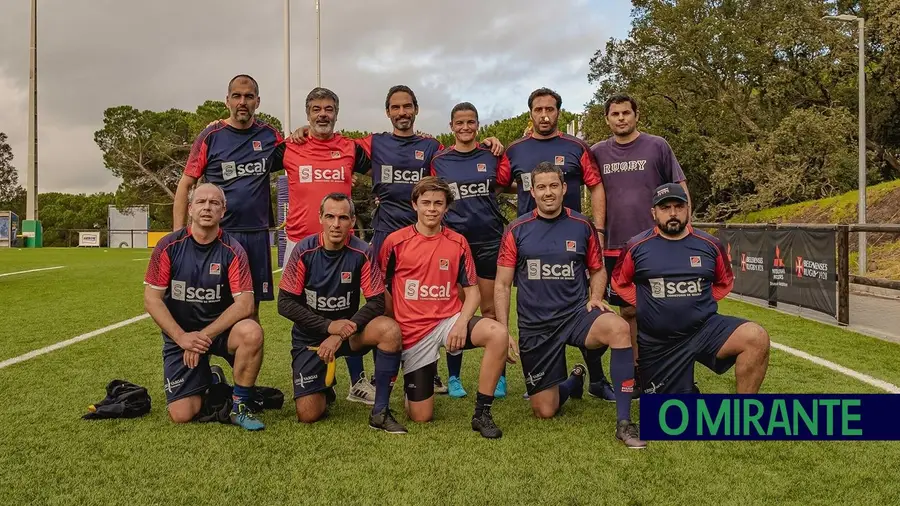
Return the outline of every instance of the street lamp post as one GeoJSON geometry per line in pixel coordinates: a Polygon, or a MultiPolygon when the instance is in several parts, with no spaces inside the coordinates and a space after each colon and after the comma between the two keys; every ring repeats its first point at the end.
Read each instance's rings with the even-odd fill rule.
{"type": "MultiPolygon", "coordinates": [[[[865,55],[864,18],[851,15],[839,15],[837,16],[824,16],[823,19],[857,23],[858,27],[858,124],[859,131],[858,136],[858,184],[859,188],[858,209],[858,224],[866,224],[866,142],[865,119],[866,112],[865,103],[865,55]]],[[[866,247],[867,241],[865,232],[859,232],[859,274],[864,276],[867,268],[867,260],[866,247]]]]}
{"type": "Polygon", "coordinates": [[[27,129],[28,141],[27,175],[26,220],[38,220],[37,195],[38,191],[37,167],[38,163],[37,134],[37,0],[31,0],[30,23],[30,71],[28,103],[28,125],[27,129]]]}
{"type": "Polygon", "coordinates": [[[321,21],[320,0],[315,0],[316,20],[317,24],[316,31],[316,71],[317,87],[321,87],[321,21]]]}
{"type": "Polygon", "coordinates": [[[291,133],[290,127],[291,119],[291,94],[290,90],[291,70],[290,66],[291,62],[290,57],[290,0],[284,0],[284,11],[283,15],[284,21],[284,116],[284,122],[283,126],[285,137],[291,133]]]}

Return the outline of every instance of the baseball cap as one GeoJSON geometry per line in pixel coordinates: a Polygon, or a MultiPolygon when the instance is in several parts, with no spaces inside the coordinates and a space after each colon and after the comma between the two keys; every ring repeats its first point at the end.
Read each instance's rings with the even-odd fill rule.
{"type": "Polygon", "coordinates": [[[652,201],[652,206],[655,206],[666,200],[673,199],[681,200],[686,203],[689,202],[684,188],[679,183],[668,183],[659,186],[655,189],[652,201]]]}

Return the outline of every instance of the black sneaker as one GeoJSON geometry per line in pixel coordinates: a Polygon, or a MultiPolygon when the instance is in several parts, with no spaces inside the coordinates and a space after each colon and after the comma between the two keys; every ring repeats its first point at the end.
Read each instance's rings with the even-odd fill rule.
{"type": "Polygon", "coordinates": [[[439,375],[434,375],[434,393],[439,394],[447,394],[449,390],[447,386],[443,383],[439,375]]]}
{"type": "Polygon", "coordinates": [[[389,409],[387,408],[378,413],[371,413],[369,420],[369,427],[378,430],[382,430],[391,434],[407,434],[407,429],[396,420],[389,409]]]}
{"type": "Polygon", "coordinates": [[[615,393],[611,384],[604,377],[602,380],[590,383],[588,389],[588,394],[592,396],[608,402],[615,402],[615,393]]]}
{"type": "Polygon", "coordinates": [[[490,410],[485,409],[480,416],[473,416],[471,424],[473,431],[478,431],[483,437],[491,439],[501,438],[502,434],[502,430],[494,423],[490,410]]]}
{"type": "Polygon", "coordinates": [[[226,377],[223,369],[218,365],[211,365],[210,369],[212,376],[212,384],[227,384],[226,377]]]}
{"type": "Polygon", "coordinates": [[[640,439],[637,425],[628,420],[621,420],[617,423],[616,432],[616,438],[620,440],[626,447],[634,449],[646,449],[647,443],[640,439]]]}
{"type": "Polygon", "coordinates": [[[697,383],[694,383],[692,390],[692,393],[696,394],[700,394],[701,392],[697,383]]]}
{"type": "Polygon", "coordinates": [[[571,398],[582,399],[584,390],[584,380],[587,373],[586,367],[582,364],[576,364],[573,368],[570,374],[570,378],[574,376],[577,379],[576,384],[576,388],[572,390],[569,394],[571,398]]]}
{"type": "Polygon", "coordinates": [[[326,405],[329,406],[333,404],[336,400],[336,393],[333,386],[328,388],[327,388],[324,393],[325,393],[326,405]]]}

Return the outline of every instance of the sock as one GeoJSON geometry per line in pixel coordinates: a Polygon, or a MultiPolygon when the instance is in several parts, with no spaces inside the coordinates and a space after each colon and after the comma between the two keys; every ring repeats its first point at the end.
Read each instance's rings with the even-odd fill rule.
{"type": "Polygon", "coordinates": [[[632,347],[620,349],[611,349],[611,374],[613,389],[615,393],[616,401],[617,421],[630,420],[630,411],[632,395],[635,383],[634,378],[634,364],[632,347]]]}
{"type": "Polygon", "coordinates": [[[479,391],[476,398],[475,417],[480,417],[484,411],[490,412],[491,407],[494,400],[494,395],[487,395],[483,394],[479,391]]]}
{"type": "Polygon", "coordinates": [[[363,357],[359,356],[347,356],[346,360],[350,376],[351,385],[355,384],[362,376],[364,372],[363,357]]]}
{"type": "Polygon", "coordinates": [[[375,354],[380,356],[376,362],[374,375],[376,388],[375,401],[373,408],[373,413],[379,413],[384,409],[388,407],[391,394],[391,380],[398,375],[401,359],[401,352],[392,353],[376,350],[375,354]]]}
{"type": "Polygon", "coordinates": [[[449,376],[454,376],[460,378],[462,364],[462,360],[463,354],[461,353],[457,355],[446,354],[448,372],[449,376]]]}
{"type": "Polygon", "coordinates": [[[575,376],[570,374],[570,375],[563,383],[559,385],[559,407],[560,409],[570,396],[571,391],[575,389],[578,378],[575,376]]]}
{"type": "Polygon", "coordinates": [[[247,387],[239,385],[236,382],[233,389],[233,406],[232,411],[237,413],[238,405],[241,404],[250,405],[253,387],[247,387]]]}
{"type": "Polygon", "coordinates": [[[588,371],[588,379],[590,383],[595,383],[606,379],[603,370],[602,357],[608,347],[604,346],[597,349],[592,349],[580,348],[588,371]]]}

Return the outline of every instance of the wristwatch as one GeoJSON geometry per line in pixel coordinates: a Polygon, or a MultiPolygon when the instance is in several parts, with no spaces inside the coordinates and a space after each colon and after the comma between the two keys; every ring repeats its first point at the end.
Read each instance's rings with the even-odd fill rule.
{"type": "Polygon", "coordinates": [[[606,230],[603,228],[596,228],[597,232],[604,235],[605,237],[606,233],[606,230]]]}

